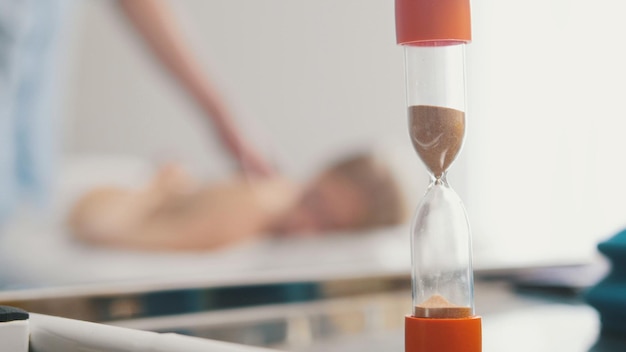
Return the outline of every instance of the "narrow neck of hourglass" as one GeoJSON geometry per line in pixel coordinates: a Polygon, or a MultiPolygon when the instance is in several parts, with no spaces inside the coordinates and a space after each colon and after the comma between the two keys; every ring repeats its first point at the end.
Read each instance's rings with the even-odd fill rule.
{"type": "Polygon", "coordinates": [[[429,187],[436,186],[441,186],[448,187],[447,175],[447,171],[444,171],[443,173],[436,177],[433,173],[429,173],[430,180],[429,181],[429,187]]]}

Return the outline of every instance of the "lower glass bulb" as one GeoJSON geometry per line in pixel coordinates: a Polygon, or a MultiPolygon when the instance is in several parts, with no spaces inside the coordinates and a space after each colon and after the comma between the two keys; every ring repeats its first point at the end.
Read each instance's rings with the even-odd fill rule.
{"type": "Polygon", "coordinates": [[[459,197],[447,183],[444,175],[431,183],[426,194],[418,207],[412,224],[411,247],[412,252],[413,312],[414,317],[431,318],[466,318],[474,315],[473,292],[473,277],[471,253],[471,233],[465,209],[459,197]]]}

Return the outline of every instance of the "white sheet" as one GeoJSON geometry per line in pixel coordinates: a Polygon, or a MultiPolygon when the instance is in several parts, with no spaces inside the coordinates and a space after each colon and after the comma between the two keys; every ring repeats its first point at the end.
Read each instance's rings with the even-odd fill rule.
{"type": "Polygon", "coordinates": [[[84,284],[117,284],[118,288],[125,286],[157,285],[161,287],[242,285],[255,283],[284,282],[379,275],[408,274],[409,266],[408,236],[405,229],[397,228],[373,232],[366,234],[342,235],[321,238],[277,240],[269,240],[218,251],[199,253],[167,253],[115,250],[84,245],[71,240],[59,225],[38,223],[24,218],[7,231],[0,241],[0,279],[5,290],[33,287],[43,287],[84,284]]]}

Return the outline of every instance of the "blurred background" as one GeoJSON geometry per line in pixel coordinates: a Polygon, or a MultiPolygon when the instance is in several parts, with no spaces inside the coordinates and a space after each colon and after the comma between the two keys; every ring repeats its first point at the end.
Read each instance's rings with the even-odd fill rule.
{"type": "MultiPolygon", "coordinates": [[[[568,250],[586,254],[598,239],[609,235],[624,224],[620,201],[625,190],[617,180],[626,176],[626,170],[619,161],[624,146],[620,134],[620,87],[626,75],[623,52],[612,34],[620,32],[620,3],[607,0],[589,7],[582,2],[554,1],[545,4],[538,1],[519,5],[491,2],[474,4],[473,30],[476,40],[468,48],[469,127],[465,149],[450,172],[451,183],[466,201],[478,245],[496,248],[559,247],[568,242],[568,250]]],[[[186,35],[206,70],[218,83],[246,133],[286,174],[303,180],[310,176],[330,156],[365,146],[387,147],[405,169],[413,201],[419,198],[428,181],[421,164],[408,143],[405,119],[402,49],[394,45],[394,27],[391,3],[321,2],[298,4],[270,1],[251,3],[246,1],[212,2],[188,0],[171,4],[182,25],[186,35]]],[[[219,178],[232,173],[233,165],[216,142],[199,111],[160,68],[109,1],[90,1],[76,10],[64,109],[64,151],[69,155],[88,153],[132,155],[146,160],[178,157],[208,177],[219,178]]]]}
{"type": "MultiPolygon", "coordinates": [[[[3,221],[1,243],[4,251],[0,281],[1,300],[59,315],[73,302],[81,302],[84,314],[72,317],[108,321],[258,305],[279,328],[270,324],[249,329],[245,339],[220,325],[220,317],[193,316],[214,329],[199,335],[254,344],[297,347],[303,351],[332,351],[331,344],[315,348],[316,338],[339,326],[341,331],[397,331],[404,313],[396,297],[407,297],[409,265],[408,223],[358,234],[237,246],[211,253],[150,253],[76,245],[68,236],[63,217],[82,191],[109,182],[125,185],[144,184],[160,163],[176,160],[203,182],[219,181],[236,174],[238,166],[225,150],[205,114],[158,61],[113,0],[64,2],[58,39],[60,47],[53,83],[58,121],[52,125],[59,148],[47,177],[54,185],[43,207],[24,206],[29,201],[18,200],[3,221]],[[282,324],[277,311],[263,306],[353,295],[355,291],[376,297],[346,315],[308,320],[291,316],[282,324]],[[252,287],[257,301],[223,301],[241,287],[252,287]],[[150,310],[164,302],[179,302],[160,312],[150,310]],[[273,332],[288,331],[273,340],[273,332]]],[[[474,42],[467,48],[469,113],[465,147],[450,171],[450,183],[465,201],[473,231],[477,275],[513,277],[530,268],[586,267],[597,265],[596,244],[621,229],[626,223],[623,202],[626,175],[623,106],[626,53],[620,44],[626,25],[622,19],[626,5],[617,0],[599,0],[592,3],[577,0],[481,1],[472,2],[474,42]]],[[[372,149],[390,165],[412,212],[428,183],[428,177],[408,138],[404,94],[403,50],[395,44],[393,1],[180,0],[167,2],[190,49],[233,113],[233,120],[245,137],[282,174],[297,182],[308,182],[330,161],[354,151],[372,149]]],[[[122,326],[169,331],[161,320],[121,322],[122,326]]],[[[591,285],[600,276],[594,270],[581,281],[563,283],[567,288],[591,285]]],[[[184,333],[195,332],[188,320],[172,329],[184,333]]],[[[236,326],[241,312],[236,316],[222,316],[236,326]]],[[[342,340],[338,350],[348,351],[348,342],[342,340]]],[[[561,281],[561,273],[547,280],[561,281]]]]}

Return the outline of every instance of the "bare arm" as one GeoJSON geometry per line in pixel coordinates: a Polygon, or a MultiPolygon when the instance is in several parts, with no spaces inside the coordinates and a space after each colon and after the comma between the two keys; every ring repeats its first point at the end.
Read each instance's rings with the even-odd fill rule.
{"type": "Polygon", "coordinates": [[[258,154],[253,147],[247,144],[235,125],[230,111],[217,89],[207,78],[207,74],[203,70],[185,41],[170,10],[165,2],[161,0],[119,0],[119,4],[124,13],[165,67],[169,70],[196,102],[211,119],[223,143],[244,169],[257,175],[266,176],[272,174],[272,170],[268,163],[258,154]]]}

